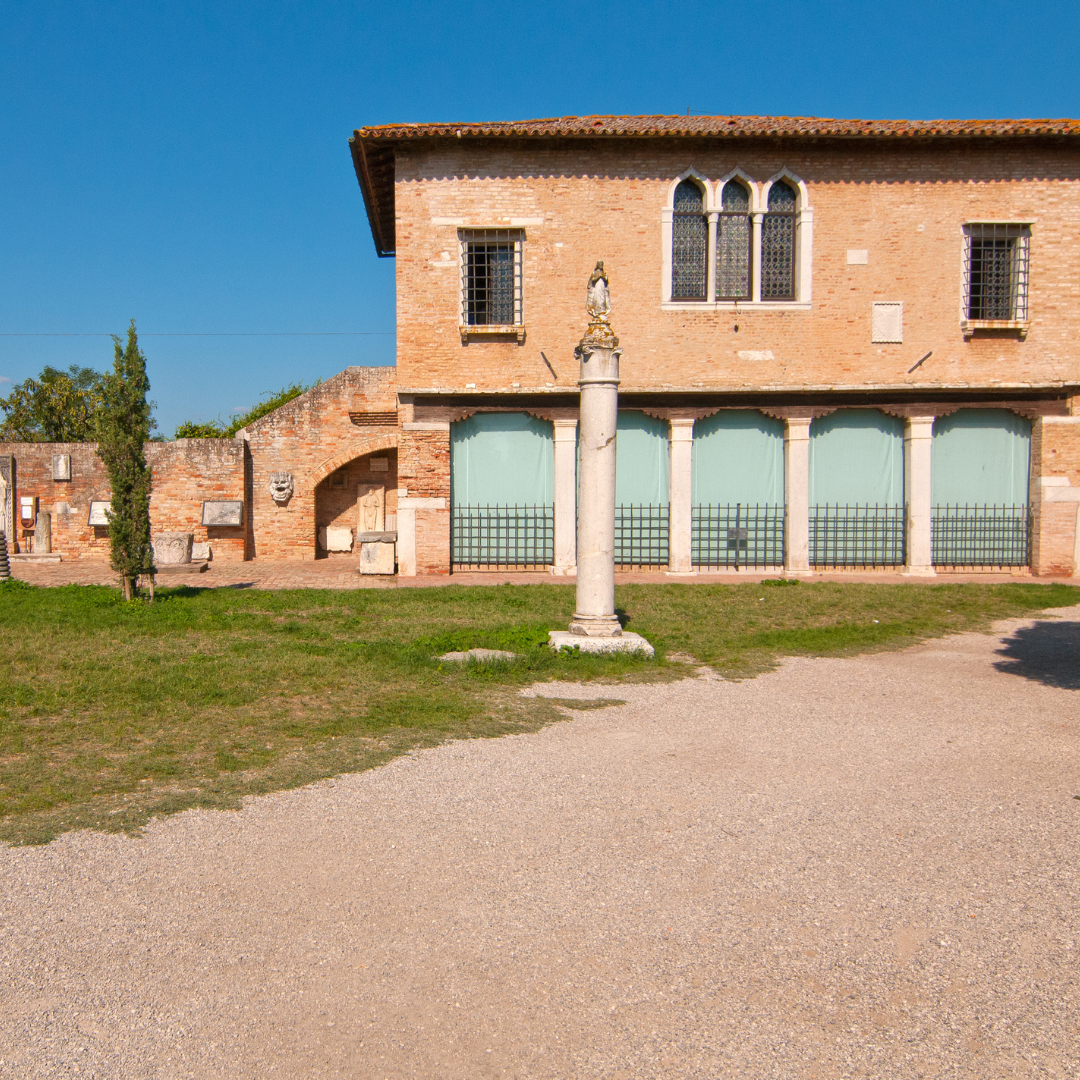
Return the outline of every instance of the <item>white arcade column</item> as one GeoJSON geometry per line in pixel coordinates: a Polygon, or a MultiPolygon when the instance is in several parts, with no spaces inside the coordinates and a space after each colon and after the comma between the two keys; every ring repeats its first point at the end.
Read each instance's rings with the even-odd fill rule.
{"type": "Polygon", "coordinates": [[[692,574],[692,445],[694,419],[669,419],[670,432],[669,511],[669,574],[692,574]]]}
{"type": "Polygon", "coordinates": [[[810,573],[809,556],[809,435],[811,417],[785,418],[784,466],[785,506],[785,573],[789,575],[805,575],[810,573]]]}
{"type": "Polygon", "coordinates": [[[932,507],[931,481],[932,471],[932,442],[933,416],[906,417],[904,439],[904,477],[906,512],[905,557],[904,574],[914,576],[934,576],[931,537],[932,507]]]}
{"type": "Polygon", "coordinates": [[[551,573],[561,576],[573,573],[576,567],[577,463],[577,431],[578,421],[574,419],[555,419],[553,423],[554,440],[554,562],[551,573]]]}

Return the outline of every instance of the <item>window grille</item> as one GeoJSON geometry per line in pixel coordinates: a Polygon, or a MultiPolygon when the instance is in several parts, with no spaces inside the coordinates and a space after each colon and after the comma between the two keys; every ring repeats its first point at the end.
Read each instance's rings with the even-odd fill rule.
{"type": "Polygon", "coordinates": [[[874,505],[817,505],[810,507],[809,533],[810,563],[814,566],[870,568],[903,565],[905,560],[904,534],[905,514],[904,506],[874,505]]]}
{"type": "Polygon", "coordinates": [[[470,230],[461,233],[462,265],[462,324],[468,326],[509,326],[522,324],[522,238],[519,232],[511,230],[470,230]]]}
{"type": "Polygon", "coordinates": [[[965,310],[967,319],[985,321],[1021,321],[1027,319],[1030,228],[1025,224],[970,224],[965,227],[965,310]]]}
{"type": "Polygon", "coordinates": [[[796,196],[794,190],[785,182],[779,181],[770,188],[768,200],[768,212],[763,216],[761,240],[761,300],[795,300],[795,226],[796,196]]]}
{"type": "Polygon", "coordinates": [[[550,505],[524,506],[502,506],[461,505],[451,508],[451,561],[453,569],[531,568],[551,565],[554,561],[554,507],[550,505]]]}
{"type": "Polygon", "coordinates": [[[665,505],[642,505],[617,505],[615,519],[615,540],[614,563],[625,567],[642,566],[666,566],[669,560],[668,549],[669,528],[668,519],[669,507],[665,505]]]}
{"type": "Polygon", "coordinates": [[[784,562],[784,507],[780,505],[736,505],[701,505],[692,507],[692,538],[691,561],[694,566],[722,567],[769,567],[782,566],[784,562]]]}
{"type": "Polygon", "coordinates": [[[716,283],[717,299],[726,300],[750,298],[751,247],[752,235],[749,192],[741,183],[731,179],[723,188],[721,200],[722,209],[718,219],[716,283]]]}
{"type": "Polygon", "coordinates": [[[937,566],[958,567],[1017,567],[1031,565],[1031,515],[1029,507],[1022,505],[935,505],[932,510],[931,529],[932,563],[937,566]]]}
{"type": "Polygon", "coordinates": [[[703,191],[693,181],[685,180],[676,187],[674,200],[672,230],[672,300],[706,300],[707,272],[708,221],[704,211],[703,191]]]}

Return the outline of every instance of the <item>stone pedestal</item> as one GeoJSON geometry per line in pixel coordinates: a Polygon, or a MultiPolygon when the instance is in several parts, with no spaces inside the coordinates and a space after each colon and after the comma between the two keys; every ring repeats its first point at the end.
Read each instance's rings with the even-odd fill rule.
{"type": "Polygon", "coordinates": [[[358,534],[357,539],[360,554],[359,574],[390,575],[395,574],[397,536],[397,532],[363,532],[358,534]]]}
{"type": "Polygon", "coordinates": [[[46,512],[39,512],[35,525],[33,544],[33,550],[35,554],[43,555],[51,553],[51,514],[46,512]]]}
{"type": "Polygon", "coordinates": [[[168,532],[159,534],[153,538],[154,560],[156,566],[186,565],[191,563],[192,555],[193,533],[168,532]]]}

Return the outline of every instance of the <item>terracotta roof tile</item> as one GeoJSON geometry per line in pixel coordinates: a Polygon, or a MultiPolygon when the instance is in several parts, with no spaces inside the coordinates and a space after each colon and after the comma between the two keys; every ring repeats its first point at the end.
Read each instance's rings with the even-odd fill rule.
{"type": "Polygon", "coordinates": [[[531,120],[479,123],[395,124],[357,128],[354,137],[366,141],[467,137],[471,138],[602,137],[867,137],[871,138],[1065,136],[1080,136],[1080,120],[1061,119],[938,120],[924,121],[892,120],[847,120],[812,117],[738,116],[574,116],[531,120]]]}

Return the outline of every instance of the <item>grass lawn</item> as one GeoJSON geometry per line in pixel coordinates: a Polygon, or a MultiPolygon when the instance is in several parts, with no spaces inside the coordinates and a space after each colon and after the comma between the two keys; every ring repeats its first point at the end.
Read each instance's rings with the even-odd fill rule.
{"type": "Polygon", "coordinates": [[[808,583],[622,585],[616,603],[627,628],[642,632],[657,648],[657,658],[553,656],[545,646],[548,628],[565,628],[573,609],[574,586],[550,584],[389,590],[264,592],[227,589],[161,589],[154,604],[121,602],[118,591],[103,587],[34,588],[14,580],[0,584],[0,841],[38,843],[74,827],[133,831],[152,817],[195,806],[238,807],[242,795],[276,790],[374,766],[404,752],[459,737],[492,736],[528,730],[569,715],[551,702],[518,696],[520,687],[550,679],[612,683],[623,681],[679,678],[691,672],[687,655],[729,677],[749,677],[772,668],[784,654],[833,655],[897,647],[955,631],[985,628],[992,620],[1080,602],[1079,590],[1057,584],[923,585],[808,583]],[[464,666],[439,662],[439,653],[478,646],[516,651],[516,662],[464,666]]]}

